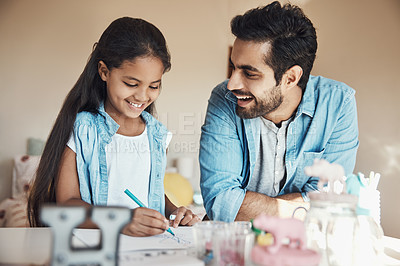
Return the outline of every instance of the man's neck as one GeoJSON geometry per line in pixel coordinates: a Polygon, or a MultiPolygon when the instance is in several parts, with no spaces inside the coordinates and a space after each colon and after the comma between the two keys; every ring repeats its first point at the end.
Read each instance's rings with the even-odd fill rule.
{"type": "Polygon", "coordinates": [[[294,115],[302,99],[302,95],[303,93],[301,88],[296,86],[297,87],[290,92],[290,93],[285,95],[282,104],[275,110],[263,116],[265,119],[269,120],[274,123],[277,127],[280,127],[282,122],[287,120],[294,115]]]}

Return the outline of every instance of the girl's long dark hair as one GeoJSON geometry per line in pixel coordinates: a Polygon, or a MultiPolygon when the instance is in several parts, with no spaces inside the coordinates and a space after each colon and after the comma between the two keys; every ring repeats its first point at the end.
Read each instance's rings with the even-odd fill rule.
{"type": "MultiPolygon", "coordinates": [[[[32,227],[43,226],[39,216],[40,209],[43,204],[48,203],[56,202],[56,190],[58,174],[61,158],[64,150],[73,130],[73,127],[77,113],[83,111],[87,111],[96,114],[101,103],[105,101],[106,97],[106,84],[101,79],[98,73],[98,65],[99,61],[103,61],[107,66],[109,70],[120,67],[123,62],[127,60],[132,60],[138,57],[153,56],[159,58],[162,62],[164,66],[164,72],[168,71],[171,67],[170,58],[165,39],[160,30],[150,23],[144,20],[135,18],[124,17],[113,21],[103,33],[99,40],[95,45],[87,63],[82,73],[76,83],[68,94],[56,119],[55,123],[46,143],[37,172],[36,177],[29,196],[27,210],[29,222],[32,227]]],[[[153,114],[153,103],[145,110],[153,114]]]]}

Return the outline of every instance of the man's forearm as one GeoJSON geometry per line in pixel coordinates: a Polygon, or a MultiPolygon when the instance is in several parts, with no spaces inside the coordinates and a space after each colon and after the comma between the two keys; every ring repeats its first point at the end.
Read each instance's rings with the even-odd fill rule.
{"type": "Polygon", "coordinates": [[[301,194],[302,193],[289,193],[291,194],[286,194],[278,196],[276,198],[289,201],[298,202],[304,203],[304,200],[301,194]]]}
{"type": "MultiPolygon", "coordinates": [[[[283,195],[273,198],[260,193],[255,192],[247,191],[245,197],[237,215],[235,220],[240,221],[248,221],[256,217],[262,213],[273,216],[278,216],[283,218],[292,217],[294,210],[298,207],[303,207],[307,209],[309,208],[309,204],[304,201],[300,193],[294,193],[283,195]]],[[[301,219],[304,219],[305,215],[304,211],[299,212],[299,214],[294,217],[301,219]]]]}
{"type": "Polygon", "coordinates": [[[248,221],[255,218],[261,213],[265,213],[269,215],[274,215],[274,216],[278,214],[278,200],[275,198],[269,197],[265,195],[255,192],[247,191],[245,197],[237,215],[235,220],[240,221],[248,221]]]}

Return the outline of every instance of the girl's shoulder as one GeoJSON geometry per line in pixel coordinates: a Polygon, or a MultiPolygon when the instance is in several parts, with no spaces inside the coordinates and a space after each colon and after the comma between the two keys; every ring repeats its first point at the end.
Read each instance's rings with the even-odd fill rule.
{"type": "Polygon", "coordinates": [[[112,137],[117,131],[119,126],[114,120],[105,113],[100,112],[98,113],[94,113],[86,111],[82,111],[77,114],[75,119],[74,128],[75,134],[81,136],[85,136],[88,134],[92,136],[100,136],[106,143],[110,143],[112,137]]]}
{"type": "Polygon", "coordinates": [[[86,125],[90,126],[91,125],[95,125],[97,118],[98,114],[85,111],[81,111],[83,112],[79,112],[76,116],[75,123],[75,125],[86,125]]]}

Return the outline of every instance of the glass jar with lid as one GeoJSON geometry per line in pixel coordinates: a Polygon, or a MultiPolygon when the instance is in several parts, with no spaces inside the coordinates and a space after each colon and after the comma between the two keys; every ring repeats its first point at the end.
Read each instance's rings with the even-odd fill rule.
{"type": "Polygon", "coordinates": [[[307,247],[320,253],[321,257],[321,265],[352,265],[353,263],[348,264],[347,261],[353,261],[353,253],[355,246],[355,241],[358,224],[356,213],[357,196],[346,194],[339,194],[323,192],[314,192],[308,194],[310,198],[310,208],[307,214],[305,221],[307,240],[307,247]],[[343,243],[342,245],[338,244],[343,243]]]}
{"type": "Polygon", "coordinates": [[[357,238],[359,230],[359,225],[356,213],[356,208],[358,200],[356,196],[347,194],[342,194],[327,208],[330,214],[326,229],[326,257],[329,265],[335,266],[356,265],[357,254],[356,250],[357,238]]]}

